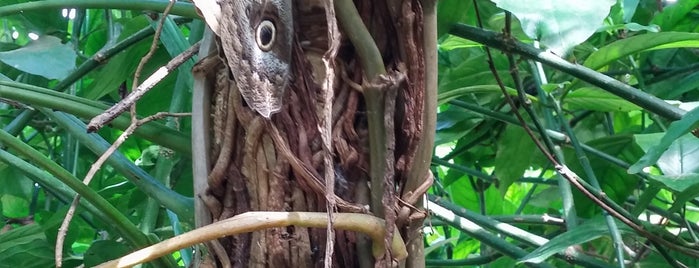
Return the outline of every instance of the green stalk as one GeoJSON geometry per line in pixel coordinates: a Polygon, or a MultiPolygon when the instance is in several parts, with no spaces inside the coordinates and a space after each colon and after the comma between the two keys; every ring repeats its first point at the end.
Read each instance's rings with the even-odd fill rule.
{"type": "Polygon", "coordinates": [[[0,156],[5,163],[21,170],[36,182],[47,188],[51,192],[58,193],[59,197],[72,199],[76,192],[83,197],[80,204],[98,218],[109,225],[114,226],[127,241],[134,247],[142,247],[148,245],[146,238],[130,220],[114,207],[106,200],[88,186],[83,184],[80,180],[38,151],[4,131],[0,131],[0,142],[17,153],[22,155],[36,165],[38,168],[1,149],[0,156]],[[50,174],[56,177],[52,177],[48,174],[50,174]]]}
{"type": "MultiPolygon", "coordinates": [[[[190,71],[194,64],[194,59],[189,59],[178,68],[179,70],[168,113],[177,113],[184,112],[185,103],[189,94],[188,89],[192,87],[193,82],[193,78],[190,71]]],[[[166,17],[163,26],[160,41],[165,47],[169,54],[174,57],[186,50],[189,46],[188,42],[171,18],[166,17]]],[[[163,185],[169,188],[170,184],[170,174],[178,156],[173,153],[160,153],[155,165],[154,177],[163,185]]],[[[160,209],[160,205],[154,198],[149,198],[145,207],[143,222],[140,229],[146,233],[151,233],[155,228],[160,209]]],[[[182,119],[167,117],[165,126],[172,129],[177,129],[178,124],[177,121],[182,119]]],[[[159,26],[159,21],[151,21],[151,28],[155,29],[159,26]]]]}
{"type": "MultiPolygon", "coordinates": [[[[75,96],[30,85],[11,81],[0,81],[0,97],[19,101],[30,105],[44,107],[55,110],[60,110],[82,118],[91,118],[101,113],[109,107],[98,102],[89,100],[75,96]]],[[[181,133],[156,122],[152,122],[142,126],[135,131],[134,135],[147,139],[153,142],[183,153],[188,156],[191,152],[191,148],[189,138],[181,133]]],[[[112,122],[113,126],[123,129],[129,126],[130,120],[128,115],[122,115],[112,122]]]]}
{"type": "MultiPolygon", "coordinates": [[[[502,253],[516,259],[522,258],[526,254],[519,256],[518,250],[511,247],[516,247],[510,242],[500,237],[489,233],[485,228],[490,229],[530,245],[538,247],[549,241],[547,239],[525,231],[512,225],[500,222],[483,215],[464,209],[443,199],[428,194],[428,198],[432,203],[426,207],[438,218],[467,233],[481,242],[487,244],[502,253]],[[451,217],[447,214],[454,214],[451,217]],[[464,226],[464,222],[468,223],[464,226]]],[[[606,263],[576,252],[569,256],[562,254],[556,254],[556,256],[563,259],[572,258],[573,263],[581,265],[585,267],[610,267],[606,263]]]]}
{"type": "MultiPolygon", "coordinates": [[[[173,113],[185,112],[187,99],[192,95],[188,90],[192,88],[193,82],[193,77],[190,71],[194,65],[195,59],[191,59],[179,66],[179,70],[168,112],[173,113]]],[[[186,39],[171,18],[167,17],[165,20],[161,36],[161,42],[172,57],[175,57],[184,51],[190,46],[186,39]]],[[[154,176],[161,184],[169,188],[171,184],[171,175],[173,168],[179,160],[179,155],[172,153],[160,153],[155,165],[154,176]]],[[[155,198],[148,198],[144,211],[141,228],[146,233],[152,233],[155,229],[160,210],[160,203],[155,198]]],[[[167,117],[165,126],[170,128],[179,130],[181,118],[167,117]]],[[[192,254],[190,250],[179,250],[187,267],[190,263],[192,254]]],[[[178,231],[175,227],[179,225],[177,221],[178,217],[168,217],[176,235],[178,235],[178,231]]],[[[152,29],[156,29],[158,22],[151,22],[152,29]]]]}
{"type": "MultiPolygon", "coordinates": [[[[49,0],[45,1],[26,2],[12,5],[0,6],[0,17],[16,14],[23,12],[38,11],[50,9],[75,8],[96,9],[114,9],[163,12],[169,1],[165,0],[121,0],[117,1],[109,0],[49,0]]],[[[170,13],[176,15],[192,18],[199,18],[194,8],[193,4],[186,2],[176,2],[170,13]]]]}
{"type": "Polygon", "coordinates": [[[501,34],[462,24],[455,24],[450,31],[451,34],[477,42],[493,48],[508,52],[512,52],[532,60],[538,61],[564,72],[603,89],[645,109],[671,120],[679,120],[686,112],[654,96],[627,85],[617,80],[580,65],[571,63],[551,53],[546,52],[515,40],[506,38],[501,34]]]}
{"type": "Polygon", "coordinates": [[[441,159],[435,157],[432,159],[432,163],[439,165],[440,165],[462,172],[467,175],[473,176],[480,179],[484,180],[486,182],[490,183],[494,183],[496,179],[492,176],[476,170],[460,165],[450,163],[441,159]]]}
{"type": "MultiPolygon", "coordinates": [[[[193,200],[180,194],[175,192],[161,184],[144,171],[136,166],[118,151],[108,158],[107,163],[133,183],[147,195],[158,200],[164,207],[173,211],[179,216],[187,221],[192,221],[193,213],[193,200]]],[[[69,114],[55,112],[45,108],[37,108],[43,113],[59,124],[64,129],[78,139],[82,145],[86,147],[97,155],[101,155],[111,145],[98,135],[93,133],[88,135],[85,130],[85,124],[69,114]]]]}
{"type": "MultiPolygon", "coordinates": [[[[590,163],[589,159],[586,154],[577,138],[577,136],[573,131],[560,108],[560,104],[555,99],[551,98],[553,102],[553,106],[558,116],[560,125],[562,125],[567,134],[574,149],[579,162],[581,165],[586,176],[592,187],[597,189],[601,189],[598,181],[590,163]]],[[[624,259],[624,245],[621,234],[613,217],[605,211],[601,212],[604,217],[612,238],[614,247],[616,251],[617,264],[622,268],[625,266],[624,259]]]]}
{"type": "MultiPolygon", "coordinates": [[[[382,88],[373,86],[364,86],[363,90],[367,111],[367,116],[369,132],[370,159],[371,199],[370,207],[373,214],[382,218],[384,214],[382,202],[382,197],[384,193],[384,177],[386,166],[386,153],[385,149],[386,139],[386,131],[384,123],[384,93],[382,88]]],[[[379,76],[386,74],[381,54],[373,38],[364,24],[352,0],[337,0],[334,5],[338,20],[348,38],[350,39],[355,48],[367,82],[372,83],[377,80],[379,76]]]]}

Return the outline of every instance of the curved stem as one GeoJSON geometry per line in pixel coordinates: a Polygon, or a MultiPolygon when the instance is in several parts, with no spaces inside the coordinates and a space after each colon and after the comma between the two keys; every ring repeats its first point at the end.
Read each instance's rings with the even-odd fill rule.
{"type": "MultiPolygon", "coordinates": [[[[385,149],[386,139],[386,129],[384,123],[384,115],[385,111],[384,102],[385,98],[384,93],[381,87],[373,86],[367,86],[363,88],[367,111],[369,135],[370,157],[371,201],[370,207],[373,214],[383,218],[384,213],[382,203],[382,197],[384,193],[384,187],[383,183],[386,166],[386,153],[385,149]]],[[[356,49],[366,79],[370,84],[377,80],[381,75],[385,75],[386,73],[382,56],[374,40],[362,20],[356,8],[351,0],[337,0],[335,3],[335,9],[337,13],[337,17],[344,31],[356,49]]]]}
{"type": "MultiPolygon", "coordinates": [[[[113,267],[130,267],[168,254],[173,251],[225,236],[262,230],[270,228],[292,226],[315,228],[322,228],[327,226],[328,216],[326,212],[278,212],[261,211],[257,212],[247,212],[191,231],[182,235],[168,239],[159,243],[97,266],[102,268],[113,267]]],[[[367,214],[347,213],[335,213],[334,218],[334,226],[338,229],[361,232],[370,236],[373,240],[373,253],[376,258],[381,257],[385,251],[384,241],[385,225],[383,220],[367,214]]],[[[407,257],[404,241],[399,234],[394,234],[390,247],[394,258],[401,260],[407,257]]]]}
{"type": "MultiPolygon", "coordinates": [[[[164,0],[122,0],[118,1],[108,0],[49,0],[47,1],[36,1],[4,6],[0,7],[0,17],[25,12],[50,9],[73,8],[102,9],[118,9],[129,10],[152,11],[163,12],[170,1],[164,0]]],[[[194,8],[193,4],[185,2],[177,2],[169,13],[175,15],[183,16],[191,18],[199,18],[194,8]]]]}

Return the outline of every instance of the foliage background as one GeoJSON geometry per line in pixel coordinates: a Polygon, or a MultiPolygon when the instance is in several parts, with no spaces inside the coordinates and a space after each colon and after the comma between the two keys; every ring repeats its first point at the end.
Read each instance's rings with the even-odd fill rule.
{"type": "MultiPolygon", "coordinates": [[[[536,139],[550,138],[554,146],[548,148],[557,159],[610,199],[617,210],[668,241],[694,249],[699,187],[699,140],[689,132],[696,128],[699,78],[696,48],[699,44],[697,0],[670,2],[647,0],[592,1],[474,1],[440,0],[438,8],[439,52],[439,112],[433,172],[436,178],[427,207],[435,216],[425,222],[427,266],[453,266],[474,265],[498,267],[523,266],[518,260],[536,261],[533,266],[565,266],[570,261],[583,266],[602,267],[630,265],[642,267],[697,265],[697,258],[655,244],[608,215],[559,176],[515,118],[488,65],[488,56],[482,44],[448,34],[455,23],[476,26],[481,18],[484,29],[499,32],[509,23],[504,9],[513,13],[512,37],[532,46],[535,40],[569,62],[585,66],[667,101],[669,111],[678,107],[690,113],[674,119],[659,115],[656,108],[637,104],[645,95],[616,96],[554,66],[539,66],[527,57],[514,60],[518,75],[510,75],[512,66],[506,54],[493,50],[492,61],[506,87],[516,101],[528,124],[541,123],[547,131],[534,129],[536,139]]],[[[28,267],[51,267],[57,228],[75,191],[85,197],[66,239],[67,266],[91,266],[150,243],[192,228],[192,186],[188,119],[164,120],[144,126],[120,148],[87,188],[79,183],[98,155],[117,137],[128,121],[125,117],[96,134],[85,134],[83,122],[119,100],[119,86],[130,85],[139,58],[147,51],[155,24],[149,10],[162,10],[167,1],[125,1],[97,4],[77,0],[32,2],[11,0],[0,5],[0,125],[4,128],[0,135],[0,212],[5,224],[0,234],[0,263],[28,267]],[[71,18],[67,6],[79,7],[71,18]],[[30,32],[40,38],[31,41],[30,32]]],[[[148,74],[201,38],[203,23],[197,19],[190,4],[178,3],[164,30],[161,45],[143,73],[148,74]]],[[[192,60],[158,85],[139,102],[138,114],[144,116],[160,111],[187,111],[191,108],[192,60]]],[[[180,251],[166,261],[187,265],[192,260],[189,251],[180,251]]]]}

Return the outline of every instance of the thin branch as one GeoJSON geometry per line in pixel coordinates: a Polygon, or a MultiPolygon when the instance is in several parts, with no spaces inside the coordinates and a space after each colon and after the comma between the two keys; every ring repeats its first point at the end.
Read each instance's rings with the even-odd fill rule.
{"type": "Polygon", "coordinates": [[[89,123],[87,127],[88,132],[94,132],[117,117],[143,96],[146,92],[152,88],[173,70],[175,69],[192,57],[199,51],[199,43],[196,43],[181,54],[171,60],[164,66],[160,68],[149,77],[130,94],[124,99],[107,110],[103,113],[93,118],[89,123]]]}
{"type": "MultiPolygon", "coordinates": [[[[196,229],[184,234],[177,236],[111,261],[102,264],[96,267],[102,268],[117,267],[129,267],[149,261],[168,254],[174,251],[221,237],[278,227],[293,226],[316,228],[326,227],[328,219],[327,214],[322,212],[283,212],[257,211],[255,212],[248,212],[196,229]]],[[[374,243],[372,250],[375,258],[379,258],[385,254],[384,248],[385,222],[377,217],[365,214],[347,213],[336,213],[335,228],[365,233],[373,239],[374,243]]],[[[407,258],[407,251],[402,237],[397,233],[389,245],[396,259],[401,260],[407,258]]]]}
{"type": "MultiPolygon", "coordinates": [[[[98,159],[91,167],[83,180],[83,184],[88,185],[102,165],[125,140],[130,135],[141,125],[168,115],[168,113],[159,113],[145,118],[141,120],[137,120],[135,113],[135,105],[130,105],[132,112],[132,123],[120,136],[98,159]]],[[[55,249],[55,263],[58,268],[62,267],[63,255],[63,247],[68,230],[80,199],[80,195],[76,195],[73,200],[71,205],[61,225],[58,230],[55,249]]],[[[142,69],[145,64],[155,52],[161,31],[168,13],[176,1],[171,0],[164,12],[157,28],[155,34],[151,47],[147,55],[143,57],[134,75],[134,87],[138,82],[138,78],[142,69]]],[[[110,120],[117,116],[115,114],[110,120]]],[[[90,131],[89,125],[87,130],[90,131]]],[[[153,85],[159,81],[158,79],[153,85]]],[[[181,114],[176,115],[180,116],[181,114]]]]}
{"type": "Polygon", "coordinates": [[[326,209],[328,216],[326,231],[326,247],[324,260],[324,264],[326,268],[332,267],[332,257],[334,249],[335,236],[333,225],[334,218],[333,213],[336,209],[335,194],[334,190],[335,184],[335,170],[333,165],[332,126],[333,121],[332,112],[336,66],[336,58],[340,45],[340,35],[335,12],[333,0],[324,0],[325,14],[328,26],[328,37],[329,47],[327,52],[323,55],[322,60],[325,67],[325,72],[326,76],[323,84],[322,97],[323,110],[320,118],[319,127],[323,144],[323,151],[325,186],[326,209]]]}

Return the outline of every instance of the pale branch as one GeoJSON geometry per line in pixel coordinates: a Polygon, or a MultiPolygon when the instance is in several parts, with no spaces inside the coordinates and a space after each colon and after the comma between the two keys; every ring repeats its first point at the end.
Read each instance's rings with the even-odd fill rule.
{"type": "MultiPolygon", "coordinates": [[[[312,228],[323,228],[327,226],[328,216],[325,212],[280,212],[258,211],[256,212],[248,212],[202,227],[134,252],[122,257],[99,265],[98,268],[129,267],[149,261],[171,253],[171,252],[222,237],[272,228],[279,227],[294,226],[312,228]]],[[[380,259],[385,253],[384,243],[385,229],[385,222],[381,219],[367,214],[347,213],[335,213],[334,227],[338,229],[365,233],[374,240],[372,251],[375,258],[380,259]]],[[[390,247],[394,258],[401,261],[408,256],[403,239],[399,234],[394,234],[390,247]]]]}
{"type": "Polygon", "coordinates": [[[94,132],[98,130],[103,126],[111,121],[129,108],[133,104],[141,98],[146,92],[152,88],[172,71],[178,67],[197,53],[199,49],[199,43],[196,43],[182,53],[171,60],[164,66],[160,68],[149,77],[125,98],[101,114],[92,119],[87,126],[88,132],[94,132]]]}
{"type": "Polygon", "coordinates": [[[324,166],[326,210],[328,215],[326,239],[326,247],[324,259],[325,267],[329,268],[333,265],[332,256],[334,251],[335,237],[333,225],[334,218],[333,214],[336,209],[335,192],[334,193],[335,181],[335,172],[333,160],[332,131],[332,110],[334,95],[334,88],[336,77],[336,59],[340,46],[340,35],[335,12],[333,0],[325,0],[324,3],[327,23],[328,25],[328,37],[329,47],[322,59],[325,69],[326,76],[323,83],[322,98],[323,105],[319,125],[318,127],[322,136],[324,156],[323,157],[324,166]]]}

